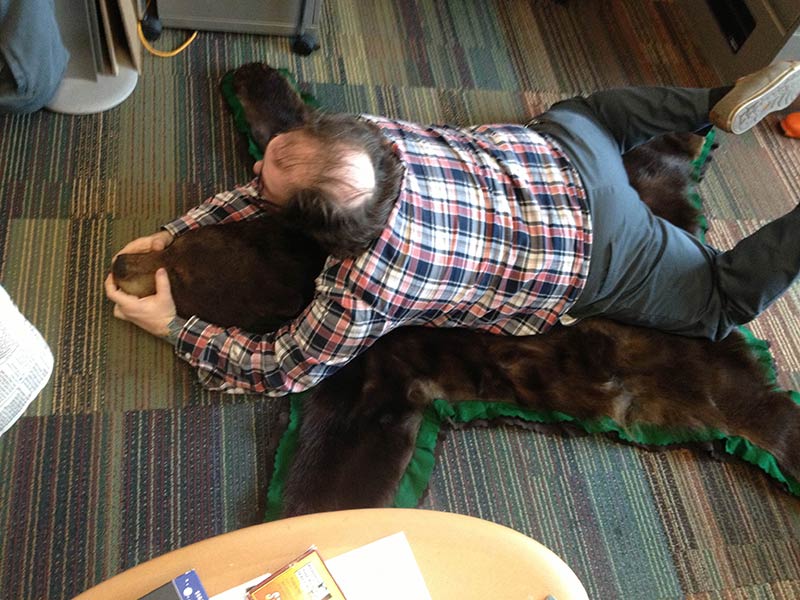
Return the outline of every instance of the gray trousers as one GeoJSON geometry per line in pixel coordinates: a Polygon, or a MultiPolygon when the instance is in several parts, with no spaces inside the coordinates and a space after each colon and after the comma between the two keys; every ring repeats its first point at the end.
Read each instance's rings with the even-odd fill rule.
{"type": "Polygon", "coordinates": [[[592,217],[593,243],[589,273],[585,289],[568,314],[573,317],[603,316],[631,324],[640,325],[688,336],[722,339],[736,326],[751,321],[792,284],[800,272],[800,206],[762,228],[723,253],[652,214],[629,183],[620,155],[659,135],[671,132],[694,132],[709,126],[709,89],[637,87],[603,91],[584,98],[575,98],[558,103],[534,120],[529,126],[554,138],[578,170],[586,189],[592,217]]]}

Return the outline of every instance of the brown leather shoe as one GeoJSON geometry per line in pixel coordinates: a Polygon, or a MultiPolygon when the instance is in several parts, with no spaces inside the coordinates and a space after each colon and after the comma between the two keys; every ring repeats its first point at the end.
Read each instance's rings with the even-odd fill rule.
{"type": "Polygon", "coordinates": [[[737,134],[744,133],[763,119],[766,115],[789,106],[800,94],[800,61],[783,61],[771,65],[737,80],[732,90],[721,99],[711,110],[710,119],[713,124],[726,131],[737,134]]]}

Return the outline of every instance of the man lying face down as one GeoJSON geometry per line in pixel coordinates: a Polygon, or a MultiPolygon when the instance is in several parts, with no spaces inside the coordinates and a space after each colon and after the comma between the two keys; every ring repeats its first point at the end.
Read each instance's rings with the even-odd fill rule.
{"type": "Polygon", "coordinates": [[[792,284],[800,270],[800,207],[770,223],[723,253],[653,215],[629,185],[620,155],[662,133],[703,131],[712,123],[732,133],[744,133],[770,112],[786,107],[800,94],[800,62],[783,62],[739,80],[734,87],[707,89],[645,87],[610,90],[560,102],[526,125],[485,125],[463,129],[444,126],[426,126],[374,116],[316,115],[303,127],[273,137],[254,169],[257,178],[248,185],[215,196],[152,235],[132,241],[120,252],[131,253],[162,249],[178,235],[201,226],[264,217],[276,209],[317,240],[330,255],[318,277],[313,301],[294,321],[264,336],[177,316],[165,270],[156,273],[156,294],[140,299],[119,291],[110,275],[105,284],[116,315],[174,343],[177,354],[206,374],[206,383],[218,389],[237,388],[276,396],[312,387],[396,327],[411,325],[473,328],[504,335],[535,335],[576,319],[599,316],[688,336],[722,339],[737,325],[751,321],[792,284]]]}
{"type": "Polygon", "coordinates": [[[402,167],[390,144],[370,122],[347,115],[326,115],[317,113],[303,128],[278,135],[268,144],[263,159],[255,163],[253,170],[257,177],[254,183],[260,197],[282,211],[284,216],[309,233],[334,257],[343,258],[362,254],[385,228],[399,191],[402,177],[402,167]]]}

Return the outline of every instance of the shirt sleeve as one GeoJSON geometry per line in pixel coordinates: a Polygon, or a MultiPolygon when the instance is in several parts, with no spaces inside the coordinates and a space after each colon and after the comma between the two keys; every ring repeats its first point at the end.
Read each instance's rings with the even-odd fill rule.
{"type": "Polygon", "coordinates": [[[387,321],[364,302],[348,292],[329,292],[323,293],[318,292],[317,297],[296,320],[273,333],[257,335],[247,333],[238,328],[222,328],[193,317],[187,321],[178,336],[175,353],[198,369],[201,382],[209,389],[247,392],[278,396],[302,391],[313,386],[346,364],[387,331],[387,321]]]}
{"type": "Polygon", "coordinates": [[[191,210],[185,215],[161,227],[176,237],[191,230],[197,229],[202,226],[252,219],[263,215],[267,210],[269,203],[260,196],[256,187],[256,179],[247,184],[237,187],[233,190],[222,192],[208,199],[198,206],[191,210]]]}

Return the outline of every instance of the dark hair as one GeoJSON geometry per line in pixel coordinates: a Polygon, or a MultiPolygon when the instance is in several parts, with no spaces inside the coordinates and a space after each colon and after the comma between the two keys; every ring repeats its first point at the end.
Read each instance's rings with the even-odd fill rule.
{"type": "Polygon", "coordinates": [[[400,189],[404,168],[388,142],[375,125],[351,115],[316,113],[298,131],[303,132],[325,149],[319,163],[315,164],[306,187],[293,194],[281,212],[288,222],[316,240],[330,255],[340,258],[352,257],[363,253],[382,232],[400,189]],[[375,176],[375,186],[372,194],[358,203],[351,203],[333,191],[339,181],[332,175],[341,165],[341,156],[348,150],[363,151],[371,161],[375,176]]]}

